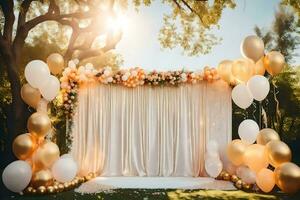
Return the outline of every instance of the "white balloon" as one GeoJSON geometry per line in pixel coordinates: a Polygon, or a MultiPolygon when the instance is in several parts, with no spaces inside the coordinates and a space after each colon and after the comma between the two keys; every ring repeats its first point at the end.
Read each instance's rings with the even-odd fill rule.
{"type": "Polygon", "coordinates": [[[257,136],[259,132],[259,128],[258,124],[254,121],[250,119],[245,119],[247,120],[242,121],[239,126],[238,131],[238,133],[242,141],[247,144],[253,144],[256,140],[257,136]]]}
{"type": "Polygon", "coordinates": [[[253,97],[249,89],[248,88],[245,84],[240,84],[236,86],[235,86],[232,91],[232,98],[235,104],[241,108],[245,109],[249,107],[252,103],[253,101],[253,97]]]}
{"type": "Polygon", "coordinates": [[[44,99],[49,100],[47,101],[51,101],[58,95],[60,88],[60,83],[58,79],[55,76],[51,75],[48,81],[44,86],[40,88],[40,91],[44,99]]]}
{"type": "Polygon", "coordinates": [[[249,89],[253,96],[253,98],[257,100],[257,101],[261,101],[266,98],[266,97],[268,94],[270,89],[270,85],[268,79],[261,75],[256,75],[252,77],[251,77],[248,82],[247,85],[249,89]]]}
{"type": "Polygon", "coordinates": [[[29,184],[32,176],[32,172],[31,167],[28,163],[24,161],[19,160],[11,163],[4,169],[2,176],[2,180],[4,185],[11,191],[18,193],[23,191],[29,184]]]}
{"type": "Polygon", "coordinates": [[[66,158],[73,159],[72,155],[70,154],[64,154],[59,158],[64,159],[66,158]]]}
{"type": "Polygon", "coordinates": [[[219,160],[220,158],[219,154],[216,152],[206,152],[205,155],[205,160],[210,159],[215,159],[219,160]]]}
{"type": "Polygon", "coordinates": [[[210,177],[216,178],[221,172],[223,168],[223,167],[222,163],[220,159],[215,159],[214,157],[210,157],[205,160],[205,169],[207,173],[210,177]]]}
{"type": "Polygon", "coordinates": [[[77,173],[78,169],[76,162],[71,158],[60,158],[53,164],[52,169],[53,178],[60,182],[66,182],[70,181],[74,179],[77,173]]]}
{"type": "Polygon", "coordinates": [[[206,151],[210,153],[218,153],[219,149],[219,147],[218,143],[214,140],[210,140],[207,145],[206,147],[206,151]]]}
{"type": "Polygon", "coordinates": [[[242,179],[242,181],[243,181],[248,184],[252,184],[256,182],[256,173],[249,168],[245,166],[241,165],[243,166],[238,167],[236,171],[238,177],[242,179]]]}
{"type": "Polygon", "coordinates": [[[47,64],[44,62],[40,60],[33,60],[26,65],[25,70],[25,77],[27,81],[32,87],[36,88],[40,88],[44,86],[47,82],[49,78],[50,74],[50,71],[47,64]]]}

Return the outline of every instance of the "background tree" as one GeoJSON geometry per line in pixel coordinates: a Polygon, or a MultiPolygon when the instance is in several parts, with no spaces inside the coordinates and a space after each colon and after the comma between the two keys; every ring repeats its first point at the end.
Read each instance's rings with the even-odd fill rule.
{"type": "MultiPolygon", "coordinates": [[[[23,102],[20,95],[20,91],[23,79],[23,73],[25,64],[32,59],[45,59],[51,52],[58,52],[64,55],[66,62],[72,58],[79,58],[82,63],[89,62],[93,62],[100,67],[110,65],[116,68],[122,61],[118,55],[111,53],[121,38],[122,32],[114,33],[108,27],[107,18],[117,18],[117,10],[127,9],[128,4],[132,1],[121,0],[4,0],[0,0],[0,54],[1,90],[10,93],[6,98],[2,98],[0,111],[4,114],[1,129],[3,137],[6,142],[7,146],[5,155],[11,154],[11,142],[16,135],[26,132],[26,122],[30,112],[27,107],[23,102]],[[102,38],[103,45],[96,44],[99,38],[102,38]]],[[[181,46],[188,54],[193,55],[203,53],[207,53],[216,43],[216,38],[207,32],[213,26],[217,24],[225,7],[234,7],[233,0],[217,0],[210,2],[203,0],[196,1],[192,0],[168,0],[162,2],[169,5],[172,9],[172,13],[165,15],[163,25],[159,35],[162,46],[166,48],[172,48],[177,45],[181,46]]],[[[135,0],[131,3],[138,8],[142,4],[147,6],[151,5],[151,0],[135,0]]]]}
{"type": "Polygon", "coordinates": [[[109,1],[104,12],[99,12],[99,5],[92,1],[87,2],[83,1],[56,1],[52,0],[48,1],[22,0],[22,1],[5,0],[0,2],[1,10],[0,20],[1,19],[0,49],[1,61],[1,72],[3,75],[2,86],[5,91],[9,88],[10,96],[8,101],[1,101],[5,104],[0,111],[6,114],[4,118],[7,124],[2,130],[7,146],[5,155],[11,155],[11,142],[16,135],[25,132],[26,122],[29,115],[28,109],[21,99],[20,92],[22,79],[25,63],[32,59],[44,58],[52,52],[58,52],[63,53],[67,62],[76,53],[77,57],[83,60],[93,56],[102,55],[109,50],[114,49],[121,37],[121,32],[117,34],[113,34],[108,30],[103,16],[105,12],[106,17],[114,17],[115,13],[113,10],[114,1],[109,1]],[[106,36],[104,45],[93,49],[94,41],[98,36],[106,36]],[[58,27],[58,31],[53,31],[54,26],[58,27]],[[42,29],[47,26],[47,33],[42,29]],[[81,37],[83,33],[86,37],[81,37]],[[60,31],[60,35],[56,33],[60,31]]]}

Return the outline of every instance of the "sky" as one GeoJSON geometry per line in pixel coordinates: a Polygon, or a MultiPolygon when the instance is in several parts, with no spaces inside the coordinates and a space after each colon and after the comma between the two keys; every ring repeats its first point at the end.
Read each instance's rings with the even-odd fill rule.
{"type": "MultiPolygon", "coordinates": [[[[216,67],[221,60],[229,59],[233,60],[242,57],[240,51],[240,46],[241,42],[246,36],[255,34],[254,29],[255,25],[266,28],[270,27],[274,18],[274,14],[279,5],[280,0],[236,0],[236,7],[233,9],[227,8],[223,10],[222,16],[219,22],[220,28],[212,31],[217,36],[222,38],[221,44],[215,46],[209,54],[196,56],[185,56],[180,48],[171,49],[162,49],[158,39],[158,34],[163,22],[163,14],[171,11],[169,6],[161,3],[161,1],[155,0],[150,7],[141,7],[138,13],[132,7],[125,13],[127,20],[126,25],[123,29],[123,37],[115,50],[122,55],[124,60],[123,68],[127,68],[139,66],[147,70],[174,70],[183,68],[193,70],[199,70],[206,66],[216,67]]],[[[300,57],[294,61],[299,64],[300,57]]]]}

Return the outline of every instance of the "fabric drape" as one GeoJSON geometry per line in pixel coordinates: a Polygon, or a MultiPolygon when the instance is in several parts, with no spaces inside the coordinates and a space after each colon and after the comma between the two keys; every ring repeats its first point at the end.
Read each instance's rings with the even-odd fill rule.
{"type": "Polygon", "coordinates": [[[212,139],[218,141],[222,150],[231,138],[231,88],[221,80],[214,83],[184,84],[177,87],[166,86],[160,87],[141,86],[134,88],[112,85],[98,85],[80,89],[78,99],[79,103],[77,109],[72,130],[73,141],[71,151],[80,168],[80,173],[96,172],[101,176],[204,176],[204,162],[206,143],[212,139]]]}

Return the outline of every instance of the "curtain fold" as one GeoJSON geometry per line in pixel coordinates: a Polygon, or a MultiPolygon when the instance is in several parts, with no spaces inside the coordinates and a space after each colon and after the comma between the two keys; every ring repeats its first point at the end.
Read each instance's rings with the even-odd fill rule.
{"type": "Polygon", "coordinates": [[[221,80],[213,83],[186,84],[175,87],[168,86],[160,87],[141,86],[136,88],[127,88],[122,86],[108,85],[99,85],[80,89],[78,98],[79,102],[76,113],[72,130],[73,140],[71,153],[78,162],[81,174],[83,175],[89,172],[96,172],[101,176],[204,176],[204,160],[206,143],[210,140],[217,140],[221,148],[220,153],[224,152],[223,149],[231,138],[231,88],[221,80]]]}

